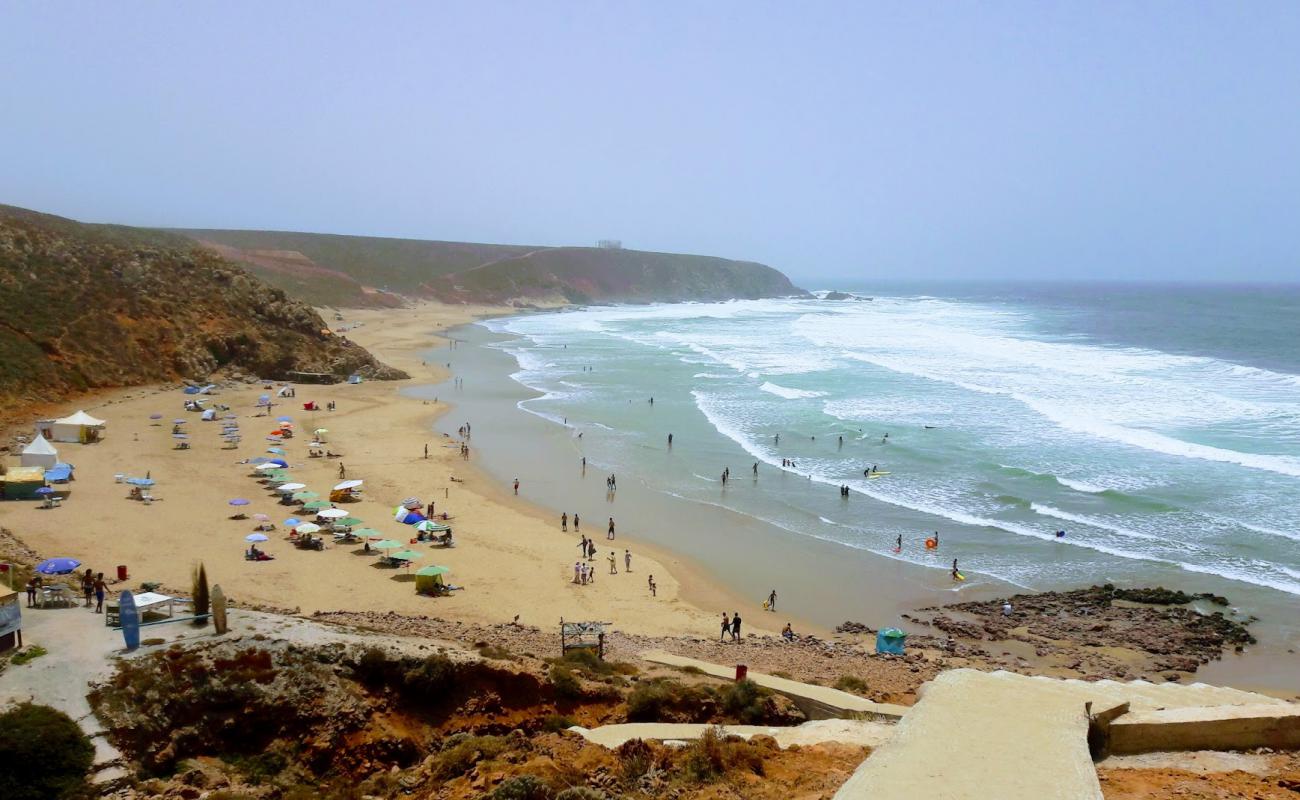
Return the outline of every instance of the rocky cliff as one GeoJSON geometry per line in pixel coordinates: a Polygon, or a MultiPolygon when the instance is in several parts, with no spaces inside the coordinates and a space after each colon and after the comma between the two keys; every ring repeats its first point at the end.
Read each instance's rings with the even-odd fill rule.
{"type": "Polygon", "coordinates": [[[380,379],[404,378],[405,374],[379,363],[363,348],[334,335],[312,308],[268,285],[235,264],[179,235],[136,228],[94,225],[0,205],[0,411],[65,398],[86,390],[184,378],[203,378],[223,368],[237,368],[261,377],[278,377],[293,369],[345,376],[353,372],[380,379]]]}
{"type": "Polygon", "coordinates": [[[592,302],[630,302],[708,300],[803,295],[781,272],[761,264],[710,257],[616,249],[567,247],[535,247],[267,231],[195,230],[177,231],[243,265],[272,284],[316,305],[361,306],[390,305],[399,301],[398,295],[430,297],[452,302],[502,303],[511,301],[592,302]]]}

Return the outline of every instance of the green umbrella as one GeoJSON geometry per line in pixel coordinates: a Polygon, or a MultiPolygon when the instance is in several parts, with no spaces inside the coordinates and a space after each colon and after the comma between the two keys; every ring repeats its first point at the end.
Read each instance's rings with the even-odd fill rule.
{"type": "Polygon", "coordinates": [[[337,520],[335,524],[344,525],[349,527],[353,527],[362,524],[363,520],[350,516],[342,519],[337,520]]]}
{"type": "Polygon", "coordinates": [[[319,493],[308,491],[304,491],[302,492],[297,492],[292,495],[292,499],[297,500],[314,500],[320,497],[319,493]]]}
{"type": "Polygon", "coordinates": [[[329,501],[315,500],[304,504],[302,508],[309,510],[317,510],[330,507],[329,501]]]}
{"type": "Polygon", "coordinates": [[[449,567],[434,565],[430,565],[417,570],[415,574],[418,576],[435,576],[449,573],[451,571],[449,567]]]}
{"type": "Polygon", "coordinates": [[[396,553],[390,554],[390,558],[407,561],[416,560],[422,558],[423,554],[416,551],[404,550],[396,553]]]}
{"type": "Polygon", "coordinates": [[[353,536],[364,537],[380,537],[383,535],[379,531],[369,528],[362,528],[353,530],[353,536]]]}
{"type": "Polygon", "coordinates": [[[404,547],[403,543],[392,540],[383,540],[372,545],[373,548],[382,550],[397,549],[404,547]]]}
{"type": "Polygon", "coordinates": [[[273,481],[280,481],[287,482],[289,478],[287,471],[281,470],[275,470],[264,473],[264,477],[272,480],[273,481]]]}

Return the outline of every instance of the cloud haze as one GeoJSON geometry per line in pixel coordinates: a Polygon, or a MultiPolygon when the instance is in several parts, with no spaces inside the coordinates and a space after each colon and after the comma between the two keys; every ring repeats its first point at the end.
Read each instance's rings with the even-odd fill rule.
{"type": "Polygon", "coordinates": [[[759,259],[806,281],[826,277],[1009,277],[1292,280],[1300,278],[1300,7],[1293,3],[521,3],[66,3],[7,3],[0,20],[0,200],[84,219],[146,225],[265,228],[533,244],[581,244],[618,237],[632,247],[759,259]]]}

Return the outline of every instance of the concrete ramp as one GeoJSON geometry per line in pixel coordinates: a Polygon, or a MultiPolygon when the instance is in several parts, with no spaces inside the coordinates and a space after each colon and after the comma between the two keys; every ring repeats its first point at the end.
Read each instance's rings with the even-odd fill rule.
{"type": "Polygon", "coordinates": [[[944,672],[928,684],[921,699],[898,725],[894,737],[874,752],[834,797],[840,800],[867,798],[874,800],[988,800],[1103,800],[1087,744],[1087,721],[1081,700],[1069,693],[1057,696],[1032,690],[1021,680],[964,669],[944,672]]]}
{"type": "MultiPolygon", "coordinates": [[[[750,671],[747,677],[759,685],[789,697],[810,720],[852,718],[891,722],[899,719],[909,710],[906,706],[875,702],[847,692],[750,671]]],[[[734,679],[735,666],[725,666],[656,650],[641,653],[640,658],[647,661],[677,667],[693,667],[710,676],[726,679],[734,679]]]]}

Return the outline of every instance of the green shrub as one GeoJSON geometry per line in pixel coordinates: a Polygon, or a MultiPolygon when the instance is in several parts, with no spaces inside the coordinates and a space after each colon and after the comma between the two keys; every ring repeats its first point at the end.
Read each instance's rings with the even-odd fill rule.
{"type": "Polygon", "coordinates": [[[372,647],[365,650],[358,659],[354,669],[355,675],[361,682],[371,686],[378,686],[389,682],[393,671],[393,666],[387,653],[382,648],[372,647]]]}
{"type": "Polygon", "coordinates": [[[490,796],[491,800],[554,800],[554,792],[549,786],[534,776],[530,775],[520,775],[506,780],[497,786],[490,796]]]}
{"type": "Polygon", "coordinates": [[[710,687],[688,686],[667,678],[659,678],[640,682],[626,697],[628,721],[639,722],[680,721],[703,722],[711,718],[718,708],[715,693],[710,687]]]}
{"type": "Polygon", "coordinates": [[[705,731],[702,736],[684,747],[683,770],[688,777],[697,782],[709,782],[717,779],[730,771],[741,770],[758,775],[763,775],[763,762],[761,753],[747,742],[723,737],[718,728],[714,727],[705,731]]]}
{"type": "Polygon", "coordinates": [[[11,663],[17,666],[20,666],[28,663],[39,657],[46,655],[48,651],[44,648],[38,645],[30,645],[14,654],[11,659],[11,663]]]}
{"type": "Polygon", "coordinates": [[[413,699],[431,700],[439,698],[455,686],[458,672],[457,664],[444,655],[436,654],[428,657],[404,673],[402,683],[403,693],[413,699]]]}
{"type": "Polygon", "coordinates": [[[862,693],[868,691],[868,684],[862,679],[856,676],[848,675],[844,675],[839,678],[834,685],[834,688],[847,692],[862,693]]]}
{"type": "Polygon", "coordinates": [[[575,786],[562,790],[555,798],[555,800],[609,800],[608,794],[600,790],[583,786],[575,786]]]}
{"type": "Polygon", "coordinates": [[[555,663],[549,668],[548,677],[558,697],[573,699],[580,698],[583,694],[581,683],[570,668],[562,663],[555,663]]]}
{"type": "Polygon", "coordinates": [[[443,780],[448,780],[467,773],[473,769],[477,763],[497,757],[509,747],[505,737],[495,736],[465,736],[450,737],[441,752],[437,754],[432,770],[434,777],[443,780]]]}
{"type": "Polygon", "coordinates": [[[557,732],[566,730],[574,726],[577,723],[572,719],[566,716],[560,715],[549,715],[543,719],[542,725],[543,729],[549,732],[557,732]]]}
{"type": "Polygon", "coordinates": [[[514,656],[509,650],[498,646],[483,643],[477,646],[477,651],[481,657],[488,659],[495,660],[511,661],[516,660],[514,656]]]}
{"type": "Polygon", "coordinates": [[[727,684],[720,689],[719,695],[724,709],[745,724],[758,724],[764,722],[768,714],[768,700],[771,693],[751,680],[747,679],[727,684]]]}
{"type": "Polygon", "coordinates": [[[0,783],[6,800],[45,800],[71,797],[82,791],[94,757],[94,746],[72,719],[62,712],[46,706],[24,703],[0,715],[0,783]]]}

